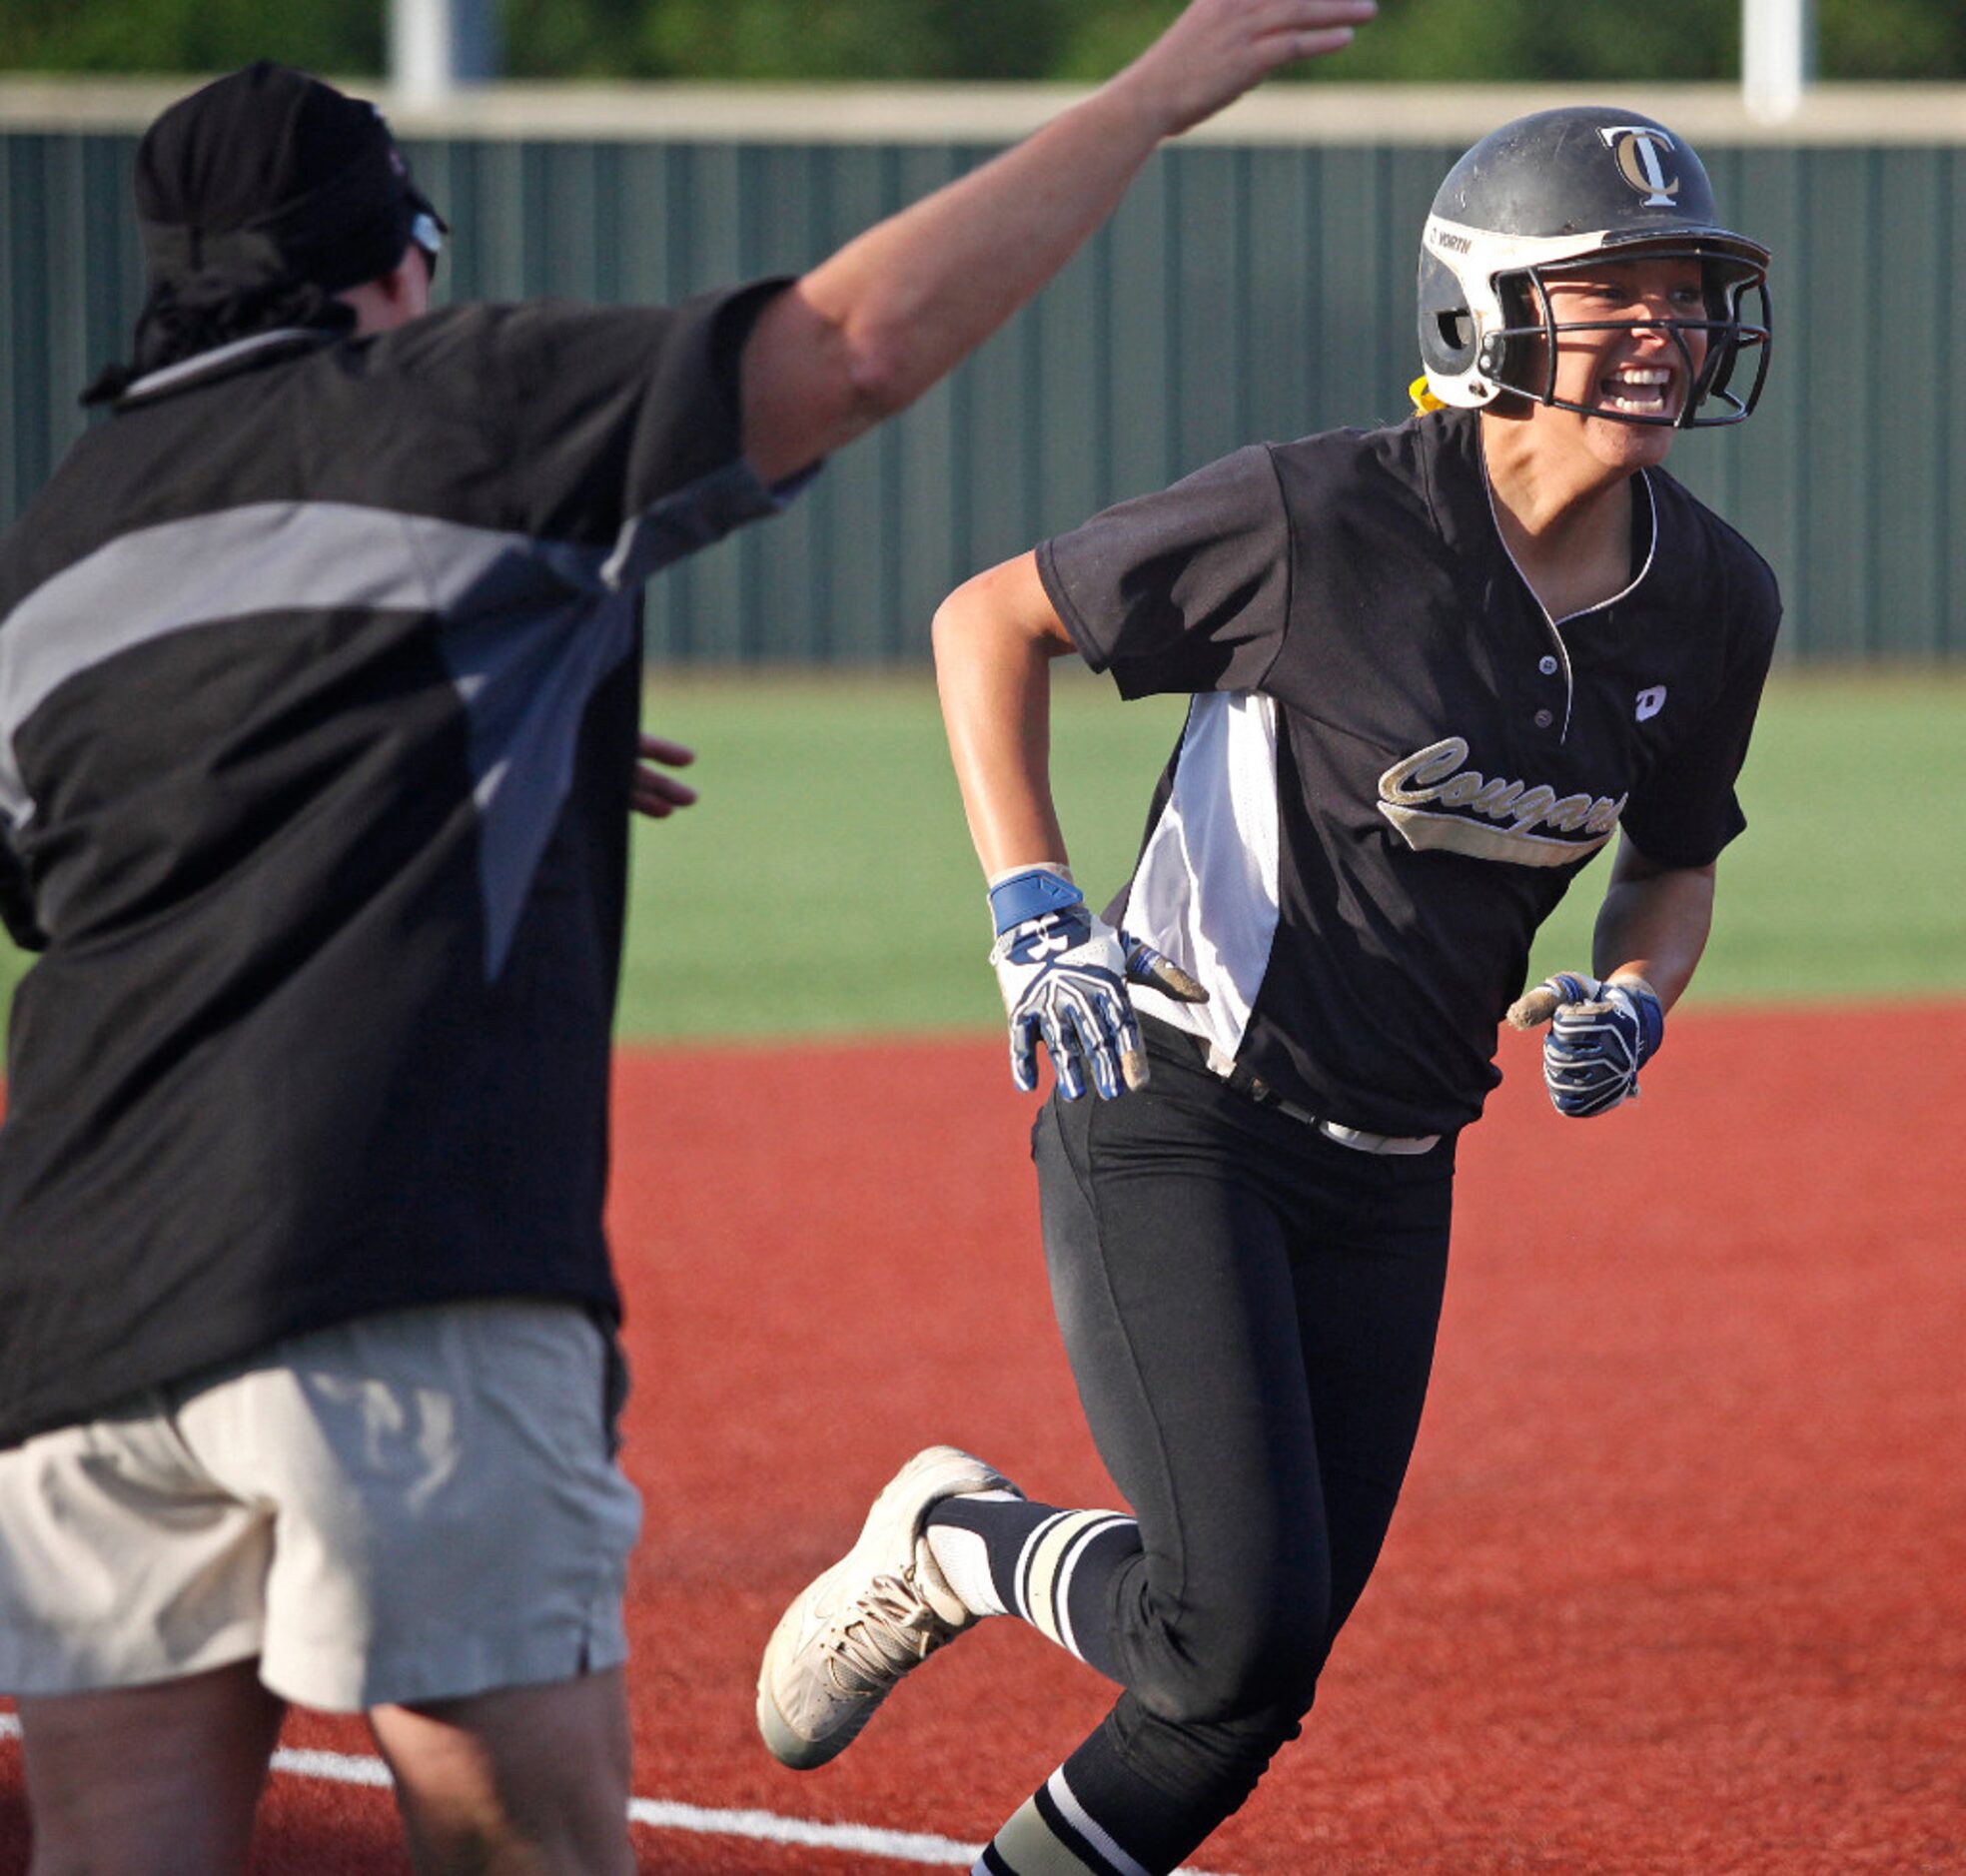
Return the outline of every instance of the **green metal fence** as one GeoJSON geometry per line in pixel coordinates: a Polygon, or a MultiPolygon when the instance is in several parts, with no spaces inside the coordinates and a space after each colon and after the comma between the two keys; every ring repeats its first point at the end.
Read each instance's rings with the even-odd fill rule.
{"type": "MultiPolygon", "coordinates": [[[[1445,123],[1441,137],[1314,144],[1280,139],[1181,146],[1156,159],[1113,222],[1037,304],[903,419],[846,452],[791,513],[679,568],[650,594],[650,650],[673,660],[887,661],[921,656],[934,603],[957,580],[1124,495],[1161,484],[1245,441],[1400,418],[1414,369],[1412,286],[1417,233],[1436,182],[1469,138],[1445,123]]],[[[1672,468],[1746,531],[1778,568],[1789,604],[1786,656],[1809,661],[1966,656],[1966,146],[1950,141],[1712,142],[1700,144],[1726,214],[1776,248],[1774,373],[1762,409],[1745,429],[1682,438],[1672,468]]],[[[746,275],[801,269],[867,223],[982,160],[994,141],[579,137],[412,133],[413,161],[458,231],[443,272],[449,294],[663,301],[746,275]]],[[[98,366],[122,352],[141,286],[128,183],[135,131],[0,122],[0,521],[13,517],[84,423],[74,395],[98,366]]]]}

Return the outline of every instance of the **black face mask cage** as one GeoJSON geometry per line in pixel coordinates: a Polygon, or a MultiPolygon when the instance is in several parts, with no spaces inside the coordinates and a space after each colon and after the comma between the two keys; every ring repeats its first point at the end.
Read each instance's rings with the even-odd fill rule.
{"type": "MultiPolygon", "coordinates": [[[[1500,389],[1550,407],[1631,425],[1680,429],[1726,427],[1746,420],[1758,403],[1769,367],[1771,338],[1770,305],[1764,273],[1757,267],[1700,248],[1644,251],[1645,260],[1697,260],[1702,264],[1708,317],[1556,323],[1543,273],[1574,271],[1578,261],[1531,267],[1500,282],[1504,306],[1520,305],[1526,323],[1506,325],[1488,336],[1484,349],[1492,348],[1495,364],[1482,367],[1500,389]],[[1685,369],[1689,390],[1677,416],[1647,417],[1556,398],[1557,342],[1561,333],[1661,330],[1672,340],[1685,369]],[[1539,341],[1544,364],[1540,387],[1518,382],[1506,374],[1531,341],[1539,341]],[[1754,376],[1744,395],[1731,388],[1745,354],[1754,354],[1754,376]],[[1695,371],[1689,334],[1707,335],[1705,363],[1695,371]],[[1744,318],[1741,304],[1751,291],[1754,319],[1744,318]]],[[[1614,264],[1614,253],[1596,258],[1614,264]]]]}

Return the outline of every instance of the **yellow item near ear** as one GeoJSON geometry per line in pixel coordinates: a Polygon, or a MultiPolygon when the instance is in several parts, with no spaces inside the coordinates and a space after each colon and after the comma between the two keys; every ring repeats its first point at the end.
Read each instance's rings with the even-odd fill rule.
{"type": "Polygon", "coordinates": [[[1431,391],[1427,378],[1424,374],[1411,382],[1409,394],[1413,404],[1415,416],[1424,416],[1450,408],[1431,391]]]}

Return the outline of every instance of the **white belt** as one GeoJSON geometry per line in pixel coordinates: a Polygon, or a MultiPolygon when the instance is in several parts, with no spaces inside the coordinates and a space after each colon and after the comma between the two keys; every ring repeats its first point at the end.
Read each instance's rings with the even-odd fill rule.
{"type": "Polygon", "coordinates": [[[1415,1155],[1427,1153],[1437,1146],[1442,1136],[1437,1133],[1424,1136],[1398,1136],[1352,1128],[1335,1121],[1322,1118],[1277,1095],[1263,1080],[1240,1066],[1215,1043],[1198,1037],[1197,1042],[1204,1045],[1206,1064],[1211,1071],[1261,1103],[1302,1124],[1310,1126],[1329,1139],[1352,1150],[1372,1155],[1415,1155]]]}

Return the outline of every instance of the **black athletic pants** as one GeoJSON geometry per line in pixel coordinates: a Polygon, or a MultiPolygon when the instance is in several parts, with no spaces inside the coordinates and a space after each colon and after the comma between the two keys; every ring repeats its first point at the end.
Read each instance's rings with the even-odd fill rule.
{"type": "Polygon", "coordinates": [[[1150,1022],[1151,1086],[1117,1101],[1051,1099],[1033,1129],[1054,1306],[1092,1433],[1106,1465],[1139,1521],[1142,1548],[1110,1582],[1111,1652],[1126,1690],[1100,1730],[1125,1767],[1177,1806],[1195,1845],[1242,1803],[1279,1745],[1296,1736],[1332,1644],[1375,1567],[1422,1415],[1445,1278],[1453,1184],[1453,1137],[1425,1155],[1369,1155],[1344,1146],[1212,1075],[1184,1036],[1150,1022]]]}

